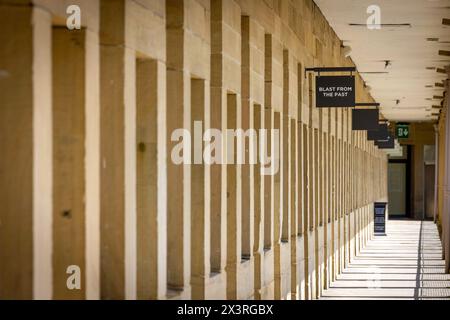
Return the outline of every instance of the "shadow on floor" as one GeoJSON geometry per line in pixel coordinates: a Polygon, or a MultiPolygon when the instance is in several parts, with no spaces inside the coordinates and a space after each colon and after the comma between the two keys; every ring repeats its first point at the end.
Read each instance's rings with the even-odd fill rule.
{"type": "Polygon", "coordinates": [[[336,281],[332,283],[329,289],[324,291],[322,299],[341,299],[350,300],[361,299],[365,300],[380,299],[420,300],[431,299],[450,299],[450,275],[445,273],[445,265],[442,255],[442,248],[436,225],[431,221],[416,221],[408,219],[394,219],[387,222],[387,236],[381,237],[376,237],[368,242],[367,246],[356,256],[342,274],[338,276],[336,281]]]}

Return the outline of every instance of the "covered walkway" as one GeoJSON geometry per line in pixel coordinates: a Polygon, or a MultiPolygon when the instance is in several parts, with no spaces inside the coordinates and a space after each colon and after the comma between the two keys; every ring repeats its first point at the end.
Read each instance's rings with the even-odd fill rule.
{"type": "Polygon", "coordinates": [[[374,237],[361,252],[354,258],[350,264],[331,286],[328,290],[323,292],[323,299],[450,299],[450,275],[444,272],[445,265],[442,259],[442,250],[437,229],[434,223],[430,221],[424,221],[395,220],[388,222],[387,237],[374,237]]]}
{"type": "Polygon", "coordinates": [[[310,300],[324,298],[398,298],[449,297],[450,249],[450,0],[429,1],[417,0],[315,0],[0,0],[0,299],[45,300],[310,300]],[[415,219],[435,217],[442,232],[442,246],[433,222],[390,221],[387,237],[373,239],[374,227],[388,215],[415,219]],[[381,202],[389,209],[383,212],[374,210],[381,202]],[[445,247],[445,266],[440,248],[445,247]]]}

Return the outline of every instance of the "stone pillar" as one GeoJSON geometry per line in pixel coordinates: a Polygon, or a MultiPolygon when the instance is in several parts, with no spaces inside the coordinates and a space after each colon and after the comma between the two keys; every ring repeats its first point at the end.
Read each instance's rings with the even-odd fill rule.
{"type": "Polygon", "coordinates": [[[299,206],[298,197],[298,188],[299,184],[298,177],[298,163],[297,159],[298,155],[298,138],[297,129],[298,131],[297,119],[293,118],[290,121],[290,158],[289,163],[290,173],[289,177],[290,191],[289,199],[290,199],[290,257],[290,265],[291,278],[290,285],[290,296],[292,300],[298,299],[298,289],[297,285],[298,281],[297,266],[297,262],[298,256],[297,251],[298,221],[297,223],[299,206]]]}
{"type": "Polygon", "coordinates": [[[262,260],[264,251],[264,176],[262,173],[263,166],[261,163],[261,159],[259,156],[263,150],[266,141],[262,136],[263,122],[264,116],[263,109],[260,104],[255,104],[253,108],[253,128],[258,134],[257,140],[254,142],[253,151],[257,156],[257,162],[253,167],[252,180],[254,189],[252,198],[253,202],[254,220],[254,232],[253,253],[255,261],[254,264],[254,298],[258,300],[262,299],[261,294],[263,275],[262,260]]]}
{"type": "Polygon", "coordinates": [[[86,32],[84,29],[71,31],[64,27],[53,27],[52,37],[53,77],[53,170],[53,299],[84,299],[86,286],[84,269],[85,263],[85,187],[84,183],[85,161],[85,55],[86,32]],[[80,290],[70,290],[67,286],[67,270],[70,265],[80,266],[80,290]]]}
{"type": "Polygon", "coordinates": [[[101,36],[100,63],[101,74],[100,101],[101,115],[100,119],[101,135],[101,160],[100,219],[101,234],[100,238],[101,254],[100,269],[101,299],[125,299],[125,161],[125,124],[125,81],[124,77],[125,69],[125,41],[124,37],[125,23],[125,1],[101,1],[100,12],[102,17],[100,27],[101,36]]]}
{"type": "MultiPolygon", "coordinates": [[[[281,251],[280,247],[281,237],[281,218],[281,195],[281,168],[274,176],[273,195],[274,206],[273,223],[273,237],[274,259],[274,300],[281,300],[281,251]]],[[[281,116],[280,112],[274,112],[274,130],[281,131],[281,116]]],[[[281,136],[280,139],[277,143],[281,146],[282,143],[281,136]]]]}
{"type": "MultiPolygon", "coordinates": [[[[188,178],[184,169],[188,165],[184,163],[189,157],[185,157],[183,163],[175,163],[169,159],[168,164],[168,187],[167,191],[170,196],[168,203],[167,222],[168,226],[167,239],[168,246],[167,259],[167,278],[169,290],[174,290],[174,294],[190,290],[190,261],[185,261],[186,251],[190,246],[190,218],[186,213],[184,200],[186,196],[184,188],[185,182],[188,178]]],[[[166,1],[166,8],[167,58],[167,103],[168,107],[167,128],[167,150],[172,153],[177,143],[171,139],[174,130],[185,129],[185,106],[187,102],[189,89],[188,76],[184,74],[185,34],[184,26],[185,10],[185,1],[166,1]]]]}
{"type": "Polygon", "coordinates": [[[1,29],[0,66],[4,77],[0,82],[0,87],[2,106],[0,110],[0,128],[2,156],[0,162],[2,177],[0,184],[0,198],[3,208],[0,212],[0,260],[4,262],[0,266],[0,299],[48,299],[52,298],[52,176],[52,107],[51,84],[51,15],[43,9],[34,7],[26,3],[13,5],[3,2],[0,6],[0,25],[1,29]]]}
{"type": "MultiPolygon", "coordinates": [[[[239,220],[237,202],[237,183],[237,150],[235,136],[233,135],[227,134],[226,140],[227,178],[227,262],[226,266],[227,278],[227,299],[232,300],[237,299],[238,292],[237,271],[238,265],[240,262],[240,256],[238,250],[238,226],[239,220]]],[[[237,101],[237,96],[233,94],[227,94],[227,129],[232,130],[236,130],[237,126],[237,110],[238,106],[237,101]]]]}
{"type": "Polygon", "coordinates": [[[205,229],[205,224],[209,221],[206,217],[205,203],[205,164],[201,158],[203,154],[203,135],[205,123],[205,105],[206,103],[205,80],[193,79],[191,83],[191,158],[193,162],[191,169],[191,233],[191,273],[192,299],[200,300],[206,298],[205,293],[205,280],[209,275],[209,270],[206,269],[205,251],[209,248],[206,244],[205,229]]]}
{"type": "MultiPolygon", "coordinates": [[[[273,196],[274,192],[274,174],[264,176],[264,248],[265,252],[263,264],[264,272],[263,285],[267,286],[267,292],[264,298],[269,299],[274,299],[274,291],[272,290],[274,273],[273,251],[274,223],[274,212],[275,204],[273,196]]],[[[264,103],[265,107],[264,114],[264,127],[267,131],[267,144],[265,149],[267,156],[271,155],[273,161],[273,152],[275,145],[272,134],[274,126],[273,93],[273,37],[269,34],[264,34],[264,103]]]]}
{"type": "Polygon", "coordinates": [[[290,228],[292,211],[290,206],[291,198],[291,190],[295,187],[294,183],[290,183],[291,172],[293,169],[290,163],[290,156],[292,141],[290,133],[291,117],[291,92],[295,91],[290,83],[293,76],[291,73],[291,66],[293,59],[288,50],[284,48],[282,61],[283,65],[283,80],[282,85],[283,91],[282,106],[282,138],[280,144],[282,155],[282,166],[281,164],[282,175],[281,190],[282,194],[280,198],[282,202],[280,210],[281,210],[280,260],[280,295],[285,300],[291,293],[291,270],[290,265],[291,255],[290,228]]]}
{"type": "MultiPolygon", "coordinates": [[[[236,111],[236,126],[241,122],[241,100],[240,96],[241,90],[241,10],[235,1],[213,0],[211,4],[211,124],[213,128],[228,129],[227,114],[229,109],[227,104],[236,99],[236,103],[239,107],[236,111]]],[[[211,269],[220,274],[220,282],[224,286],[223,295],[216,297],[221,299],[230,296],[236,298],[239,294],[234,284],[237,280],[238,274],[236,274],[237,262],[241,260],[241,211],[240,207],[242,196],[237,194],[236,213],[238,223],[233,226],[228,225],[227,215],[229,211],[228,206],[231,200],[227,194],[228,189],[227,184],[229,174],[227,170],[232,168],[226,164],[219,166],[211,166],[211,190],[212,194],[211,211],[211,269]]],[[[240,174],[238,174],[236,183],[241,184],[240,174]]],[[[240,167],[236,167],[236,172],[241,171],[240,167]]],[[[223,148],[226,152],[226,144],[223,148]]]]}
{"type": "Polygon", "coordinates": [[[136,58],[136,180],[136,222],[137,226],[136,267],[137,292],[136,297],[143,300],[165,298],[167,285],[165,260],[166,256],[166,199],[165,175],[166,167],[165,144],[166,135],[165,126],[166,94],[165,81],[166,67],[163,62],[145,56],[141,56],[136,58]]]}
{"type": "MultiPolygon", "coordinates": [[[[211,235],[211,239],[210,243],[211,251],[210,258],[211,270],[216,273],[223,273],[226,262],[226,217],[224,211],[226,207],[226,165],[222,161],[211,165],[211,182],[210,186],[211,194],[211,225],[210,229],[211,235]]],[[[223,134],[226,128],[226,95],[223,91],[223,42],[222,38],[223,30],[222,18],[223,10],[223,2],[220,0],[215,1],[211,1],[211,93],[211,128],[216,129],[221,129],[223,134]]],[[[225,146],[224,141],[222,141],[222,160],[226,159],[224,154],[225,146]]]]}
{"type": "Polygon", "coordinates": [[[283,97],[282,120],[282,136],[281,140],[282,160],[282,199],[282,203],[281,207],[282,213],[282,220],[281,239],[284,243],[289,241],[289,196],[290,192],[289,175],[289,148],[290,144],[289,135],[289,113],[290,109],[289,100],[289,89],[290,91],[289,81],[290,77],[289,72],[289,62],[291,58],[288,50],[283,50],[283,97]]]}
{"type": "MultiPolygon", "coordinates": [[[[446,113],[444,129],[445,134],[444,143],[445,156],[443,190],[443,210],[442,217],[443,215],[442,223],[443,235],[444,233],[443,241],[444,245],[443,254],[445,258],[445,263],[446,271],[450,273],[450,205],[450,100],[447,95],[445,109],[446,107],[446,113]]],[[[450,88],[450,83],[447,79],[447,93],[450,88]]]]}
{"type": "MultiPolygon", "coordinates": [[[[210,250],[205,241],[209,241],[211,223],[209,221],[210,210],[206,199],[210,198],[209,188],[204,188],[205,205],[193,216],[192,207],[200,204],[202,195],[192,191],[193,186],[209,185],[212,181],[209,177],[209,166],[204,166],[203,170],[197,170],[193,162],[203,163],[201,154],[192,154],[191,145],[196,139],[194,133],[193,103],[195,102],[195,114],[198,119],[203,119],[210,129],[209,94],[203,93],[200,83],[204,82],[205,88],[209,88],[211,61],[211,8],[203,3],[195,0],[169,0],[165,2],[166,14],[167,86],[167,139],[168,167],[167,191],[168,197],[167,224],[168,228],[167,239],[168,250],[167,259],[167,280],[171,298],[191,298],[192,294],[204,296],[211,271],[210,250]],[[189,133],[188,141],[176,133],[182,132],[189,133]],[[200,219],[198,226],[191,223],[193,219],[200,219]],[[191,283],[192,275],[195,279],[195,284],[191,283]]],[[[211,114],[218,112],[211,109],[211,114]]]]}
{"type": "MultiPolygon", "coordinates": [[[[241,188],[242,206],[241,225],[242,223],[242,237],[241,241],[242,253],[242,260],[251,260],[252,256],[252,240],[251,232],[252,234],[253,216],[251,211],[250,198],[251,187],[250,174],[250,137],[245,137],[243,142],[245,162],[241,166],[241,174],[242,184],[241,188]]],[[[241,66],[241,70],[242,92],[241,96],[242,100],[241,105],[241,129],[245,132],[250,129],[250,113],[251,109],[250,94],[250,20],[248,16],[242,16],[241,21],[241,57],[242,61],[241,66]]]]}
{"type": "Polygon", "coordinates": [[[303,250],[304,254],[304,272],[303,276],[304,282],[304,299],[310,299],[310,295],[309,290],[310,290],[309,277],[309,243],[310,221],[310,208],[309,175],[309,131],[308,124],[302,124],[302,153],[303,161],[302,159],[303,175],[303,188],[304,192],[303,199],[303,242],[304,246],[303,250]]]}

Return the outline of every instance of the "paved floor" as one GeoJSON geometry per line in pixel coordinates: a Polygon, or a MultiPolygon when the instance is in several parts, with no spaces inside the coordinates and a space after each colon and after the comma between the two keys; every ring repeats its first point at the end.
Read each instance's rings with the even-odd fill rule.
{"type": "Polygon", "coordinates": [[[387,237],[377,237],[369,243],[336,280],[329,289],[324,291],[322,299],[446,299],[450,299],[450,275],[444,273],[444,263],[442,256],[441,244],[435,224],[431,222],[426,222],[402,220],[403,221],[389,221],[387,227],[387,237]]]}

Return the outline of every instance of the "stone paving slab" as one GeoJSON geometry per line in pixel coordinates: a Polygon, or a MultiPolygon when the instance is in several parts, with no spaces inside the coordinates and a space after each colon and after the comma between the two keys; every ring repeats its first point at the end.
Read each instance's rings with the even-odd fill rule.
{"type": "MultiPolygon", "coordinates": [[[[417,275],[413,273],[396,273],[394,274],[382,273],[378,275],[379,279],[388,280],[386,281],[393,280],[391,281],[400,280],[416,280],[417,275]]],[[[420,278],[424,281],[426,280],[433,281],[450,281],[450,275],[442,273],[443,274],[422,274],[420,278]]],[[[365,273],[342,273],[344,274],[338,275],[337,280],[367,280],[367,277],[365,273]]]]}
{"type": "Polygon", "coordinates": [[[435,224],[431,222],[405,221],[388,221],[387,236],[377,237],[370,241],[361,252],[337,278],[331,285],[329,289],[324,290],[322,299],[327,300],[333,299],[338,300],[365,300],[382,299],[391,300],[450,299],[450,274],[445,274],[441,244],[435,224]]]}

